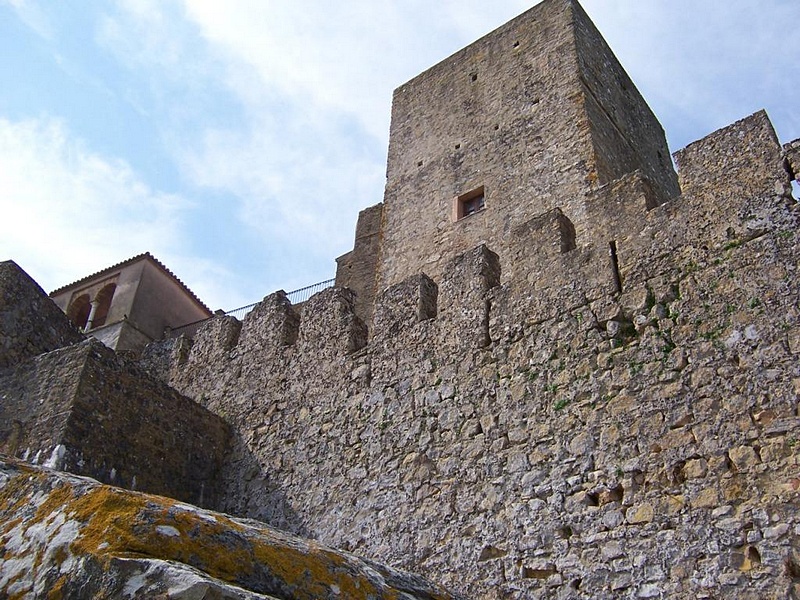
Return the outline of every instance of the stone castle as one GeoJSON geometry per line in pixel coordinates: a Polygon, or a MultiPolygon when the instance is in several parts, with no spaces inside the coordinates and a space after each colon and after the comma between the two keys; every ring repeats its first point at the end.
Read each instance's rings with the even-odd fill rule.
{"type": "Polygon", "coordinates": [[[136,365],[81,335],[15,264],[1,268],[0,452],[33,462],[264,522],[278,529],[415,572],[468,598],[800,598],[799,498],[800,325],[796,204],[790,183],[800,172],[800,140],[782,146],[762,111],[675,152],[676,174],[661,126],[576,0],[547,0],[397,89],[393,100],[385,201],[360,213],[353,250],[337,260],[336,285],[296,307],[280,291],[268,296],[242,320],[216,315],[193,336],[150,344],[136,365]]]}

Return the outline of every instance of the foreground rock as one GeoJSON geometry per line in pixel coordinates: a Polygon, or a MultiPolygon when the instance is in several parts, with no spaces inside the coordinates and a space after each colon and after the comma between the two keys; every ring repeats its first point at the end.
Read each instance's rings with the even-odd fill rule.
{"type": "Polygon", "coordinates": [[[93,480],[27,465],[4,458],[0,462],[0,598],[125,598],[240,599],[263,598],[294,599],[343,598],[445,600],[454,596],[416,577],[273,530],[253,521],[240,520],[161,497],[132,492],[100,484],[93,480]]]}

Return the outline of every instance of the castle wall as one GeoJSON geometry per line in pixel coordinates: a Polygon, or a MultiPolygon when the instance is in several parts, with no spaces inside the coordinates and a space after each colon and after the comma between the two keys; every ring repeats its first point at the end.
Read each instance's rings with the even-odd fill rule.
{"type": "Polygon", "coordinates": [[[0,262],[0,370],[14,367],[20,363],[39,354],[79,342],[83,337],[56,305],[49,299],[40,286],[12,261],[0,262]]]}
{"type": "Polygon", "coordinates": [[[241,321],[220,315],[205,323],[193,340],[170,340],[148,349],[145,366],[179,391],[160,385],[92,341],[30,358],[65,342],[58,334],[27,345],[16,304],[0,314],[13,339],[0,362],[0,450],[109,481],[203,503],[424,574],[471,598],[800,598],[798,439],[800,435],[800,330],[797,218],[789,180],[798,173],[798,142],[781,147],[765,112],[757,113],[676,152],[680,196],[660,127],[576,1],[549,0],[397,89],[393,109],[385,203],[361,212],[354,250],[338,259],[337,286],[314,295],[299,312],[281,291],[268,296],[241,321]],[[457,220],[455,197],[482,188],[486,208],[457,220]]]}
{"type": "Polygon", "coordinates": [[[0,451],[46,466],[92,477],[107,483],[169,496],[204,506],[215,506],[220,499],[219,474],[222,459],[227,451],[228,427],[223,421],[159,381],[145,376],[144,372],[117,358],[113,351],[96,341],[89,341],[42,355],[0,375],[0,389],[4,390],[0,408],[0,451]]]}
{"type": "Polygon", "coordinates": [[[376,278],[377,268],[379,263],[382,237],[381,232],[383,212],[383,203],[362,210],[359,214],[356,229],[354,246],[353,250],[338,258],[335,285],[339,287],[348,287],[356,293],[356,313],[366,322],[371,322],[372,312],[377,283],[376,278]]]}
{"type": "Polygon", "coordinates": [[[234,324],[217,318],[200,332],[186,362],[173,368],[173,383],[236,425],[237,448],[228,465],[230,486],[225,508],[426,574],[473,598],[709,597],[728,592],[739,598],[783,597],[796,583],[796,496],[800,331],[797,279],[796,221],[779,147],[763,114],[756,114],[689,147],[682,155],[686,195],[654,208],[652,183],[638,172],[600,187],[586,199],[582,211],[598,224],[587,237],[558,209],[543,213],[513,230],[513,272],[503,282],[501,257],[482,245],[451,260],[437,281],[419,274],[388,288],[376,298],[373,335],[366,346],[350,295],[334,288],[311,299],[300,317],[298,336],[288,335],[298,320],[277,296],[268,297],[232,344],[234,324]],[[703,178],[715,179],[717,170],[729,175],[724,187],[706,187],[703,178]],[[755,154],[752,162],[738,159],[745,151],[755,154]]]}

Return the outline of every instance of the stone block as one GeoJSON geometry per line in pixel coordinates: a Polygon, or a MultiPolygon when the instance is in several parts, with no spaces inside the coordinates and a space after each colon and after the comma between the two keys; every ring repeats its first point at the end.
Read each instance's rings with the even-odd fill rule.
{"type": "Polygon", "coordinates": [[[437,305],[438,287],[430,278],[423,274],[419,274],[411,277],[402,282],[392,286],[380,294],[376,301],[373,323],[373,336],[377,338],[392,337],[421,321],[435,318],[437,313],[437,305]]]}
{"type": "Polygon", "coordinates": [[[629,524],[645,524],[651,522],[654,518],[654,510],[651,504],[647,503],[635,506],[634,506],[627,509],[626,514],[626,519],[629,524]]]}
{"type": "Polygon", "coordinates": [[[498,256],[483,245],[457,257],[446,268],[439,286],[438,322],[444,345],[464,350],[485,347],[489,342],[489,314],[488,291],[500,283],[500,269],[498,256]]]}
{"type": "Polygon", "coordinates": [[[298,335],[300,318],[287,297],[285,292],[281,290],[266,297],[245,316],[242,326],[237,349],[241,354],[254,352],[260,354],[273,355],[283,347],[294,344],[298,335]]]}
{"type": "Polygon", "coordinates": [[[749,446],[739,446],[730,449],[728,453],[732,463],[738,472],[750,472],[760,461],[755,449],[749,446]]]}
{"type": "Polygon", "coordinates": [[[34,280],[13,261],[0,262],[0,369],[10,367],[39,354],[74,344],[84,340],[83,336],[34,280]]]}

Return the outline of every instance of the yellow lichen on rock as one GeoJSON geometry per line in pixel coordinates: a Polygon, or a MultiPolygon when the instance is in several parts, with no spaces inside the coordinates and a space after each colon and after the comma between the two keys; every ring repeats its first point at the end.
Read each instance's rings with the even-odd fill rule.
{"type": "Polygon", "coordinates": [[[0,597],[44,597],[55,600],[72,597],[77,589],[94,597],[150,597],[161,594],[168,598],[186,588],[188,579],[204,589],[213,589],[223,598],[290,598],[297,600],[337,597],[370,600],[422,597],[431,600],[452,598],[445,591],[394,570],[367,563],[360,558],[250,522],[238,521],[221,514],[200,509],[166,498],[113,488],[88,479],[60,473],[19,468],[15,463],[0,464],[4,472],[14,474],[0,484],[0,516],[3,559],[0,563],[0,597]],[[398,590],[397,582],[408,582],[398,590]],[[417,588],[424,594],[417,596],[413,593],[417,588]]]}

